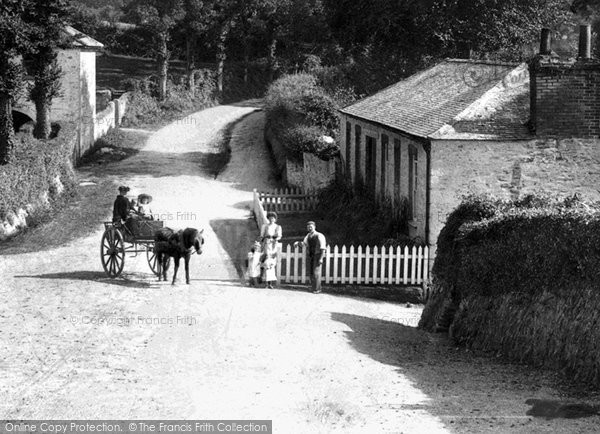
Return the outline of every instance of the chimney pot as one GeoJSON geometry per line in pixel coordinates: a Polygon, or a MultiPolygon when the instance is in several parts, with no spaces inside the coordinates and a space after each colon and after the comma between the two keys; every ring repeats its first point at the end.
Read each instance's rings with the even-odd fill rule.
{"type": "Polygon", "coordinates": [[[579,45],[579,49],[578,58],[581,59],[591,59],[591,25],[580,25],[579,45]]]}
{"type": "Polygon", "coordinates": [[[551,36],[550,29],[544,27],[541,31],[540,50],[540,54],[543,55],[550,55],[551,53],[551,36]]]}

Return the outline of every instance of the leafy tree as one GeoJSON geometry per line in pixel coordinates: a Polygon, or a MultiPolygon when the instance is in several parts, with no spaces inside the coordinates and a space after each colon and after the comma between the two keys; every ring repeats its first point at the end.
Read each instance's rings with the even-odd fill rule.
{"type": "Polygon", "coordinates": [[[195,86],[195,76],[197,52],[199,51],[199,41],[201,37],[206,35],[214,18],[215,14],[210,0],[184,0],[183,7],[185,14],[181,22],[185,40],[186,75],[187,77],[188,87],[194,98],[195,86]]]}
{"type": "Polygon", "coordinates": [[[29,38],[30,44],[30,50],[25,56],[26,64],[33,79],[33,85],[29,90],[29,97],[34,102],[36,109],[36,124],[34,130],[34,137],[47,140],[51,132],[50,117],[50,111],[52,99],[60,94],[60,79],[62,72],[58,64],[56,49],[62,42],[64,27],[69,16],[70,5],[67,0],[29,0],[30,3],[24,14],[24,19],[30,30],[29,38]]]}
{"type": "Polygon", "coordinates": [[[14,131],[12,117],[12,105],[23,89],[23,70],[21,64],[15,60],[17,56],[28,48],[28,40],[27,27],[23,21],[22,17],[28,3],[21,0],[3,0],[0,6],[0,164],[6,164],[10,162],[14,145],[14,131]]]}
{"type": "Polygon", "coordinates": [[[171,54],[169,44],[172,30],[184,16],[183,0],[133,0],[126,8],[129,17],[139,24],[148,28],[154,36],[153,46],[153,50],[156,57],[159,81],[158,86],[159,98],[162,102],[166,97],[166,92],[168,72],[168,64],[171,54]]]}
{"type": "Polygon", "coordinates": [[[572,14],[569,10],[569,4],[563,0],[434,0],[431,11],[422,22],[429,28],[429,50],[442,52],[447,55],[456,55],[468,50],[478,53],[492,53],[497,57],[508,60],[522,60],[524,46],[538,40],[540,28],[545,27],[558,30],[562,24],[572,22],[572,14]]]}

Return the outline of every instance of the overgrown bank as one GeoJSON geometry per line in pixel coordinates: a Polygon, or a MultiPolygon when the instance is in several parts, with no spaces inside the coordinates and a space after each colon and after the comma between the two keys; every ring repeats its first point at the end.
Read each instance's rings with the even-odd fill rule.
{"type": "Polygon", "coordinates": [[[155,126],[164,124],[205,108],[217,105],[215,77],[211,70],[200,70],[196,72],[194,91],[189,90],[186,84],[182,82],[178,83],[168,82],[165,101],[160,101],[158,97],[158,86],[155,80],[149,78],[143,79],[129,79],[123,80],[122,85],[130,94],[129,103],[123,121],[123,127],[155,126]]]}
{"type": "Polygon", "coordinates": [[[0,166],[0,239],[4,239],[24,228],[29,227],[44,219],[50,209],[63,199],[75,194],[75,176],[72,163],[72,157],[74,142],[77,138],[77,134],[73,125],[67,124],[62,127],[56,138],[49,140],[38,140],[29,135],[17,135],[14,157],[9,164],[0,166]]]}
{"type": "Polygon", "coordinates": [[[516,361],[525,362],[558,370],[577,380],[600,387],[600,333],[598,313],[600,309],[600,294],[597,288],[600,281],[600,213],[597,207],[582,203],[576,198],[559,200],[529,196],[519,201],[501,202],[479,197],[467,198],[450,216],[438,239],[438,250],[433,270],[433,290],[422,316],[420,327],[430,331],[448,330],[455,341],[471,348],[490,351],[516,361]]]}

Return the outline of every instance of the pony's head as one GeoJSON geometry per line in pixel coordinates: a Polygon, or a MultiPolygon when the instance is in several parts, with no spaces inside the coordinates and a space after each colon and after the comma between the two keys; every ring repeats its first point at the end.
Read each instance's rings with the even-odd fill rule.
{"type": "Polygon", "coordinates": [[[202,254],[202,247],[204,243],[204,239],[202,235],[203,230],[198,231],[197,229],[193,228],[187,228],[182,232],[183,243],[185,248],[188,249],[194,248],[197,254],[202,254]]]}

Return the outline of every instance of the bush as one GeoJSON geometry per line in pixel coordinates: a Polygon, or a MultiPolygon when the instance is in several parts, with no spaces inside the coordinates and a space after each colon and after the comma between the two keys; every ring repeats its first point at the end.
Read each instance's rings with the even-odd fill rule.
{"type": "Polygon", "coordinates": [[[51,140],[43,141],[35,139],[29,135],[19,135],[15,148],[13,161],[9,165],[0,166],[0,220],[5,220],[9,214],[15,213],[20,209],[26,209],[29,204],[38,205],[46,194],[50,204],[62,194],[72,194],[75,190],[75,177],[71,161],[73,149],[73,139],[77,136],[73,125],[62,126],[59,136],[51,140]],[[57,182],[58,179],[62,185],[60,192],[57,182]]]}
{"type": "Polygon", "coordinates": [[[130,93],[128,105],[123,120],[123,126],[137,126],[150,123],[158,122],[161,118],[162,111],[157,100],[149,94],[139,90],[137,90],[130,93]]]}
{"type": "Polygon", "coordinates": [[[322,219],[333,223],[337,230],[339,237],[347,244],[399,246],[416,245],[415,241],[408,238],[408,210],[406,202],[394,207],[389,203],[379,204],[368,190],[353,187],[346,180],[338,179],[319,193],[319,201],[322,219]]]}
{"type": "Polygon", "coordinates": [[[268,123],[274,133],[293,154],[297,155],[303,152],[313,153],[323,159],[327,159],[339,153],[339,147],[335,141],[339,131],[339,119],[337,115],[337,106],[333,99],[317,83],[317,78],[309,74],[302,73],[300,74],[286,75],[277,80],[270,86],[265,99],[265,107],[268,123]],[[334,139],[333,143],[325,141],[323,136],[328,136],[334,139]]]}
{"type": "Polygon", "coordinates": [[[326,135],[326,130],[317,126],[310,126],[297,124],[281,132],[281,138],[285,147],[293,154],[305,152],[313,154],[324,160],[328,160],[339,153],[339,148],[335,141],[330,142],[325,139],[326,135]]]}
{"type": "Polygon", "coordinates": [[[298,114],[301,102],[304,97],[318,90],[316,77],[309,74],[294,74],[292,75],[285,75],[271,84],[268,89],[265,98],[265,110],[269,120],[276,121],[282,118],[293,117],[298,114]]]}
{"type": "Polygon", "coordinates": [[[592,342],[600,342],[600,329],[595,326],[600,305],[600,295],[589,292],[600,283],[600,211],[596,206],[583,203],[575,197],[563,199],[535,196],[529,196],[517,201],[495,201],[488,198],[468,197],[451,215],[438,240],[438,250],[433,270],[435,292],[424,311],[420,326],[432,330],[440,326],[440,321],[446,317],[452,336],[459,342],[474,348],[490,350],[517,360],[565,370],[575,378],[592,381],[600,387],[600,353],[592,342]],[[448,310],[456,313],[453,318],[447,318],[448,310]]]}
{"type": "Polygon", "coordinates": [[[123,121],[125,126],[137,126],[151,124],[159,124],[166,121],[170,121],[188,113],[213,105],[216,101],[215,96],[216,87],[212,71],[206,70],[197,70],[195,78],[196,91],[194,98],[183,80],[176,84],[169,81],[167,87],[167,98],[160,103],[155,96],[157,87],[153,80],[147,79],[142,80],[134,79],[128,79],[122,82],[123,86],[131,92],[130,100],[123,121]]]}

